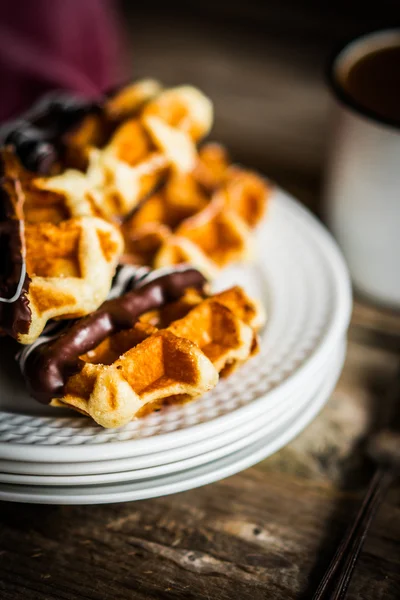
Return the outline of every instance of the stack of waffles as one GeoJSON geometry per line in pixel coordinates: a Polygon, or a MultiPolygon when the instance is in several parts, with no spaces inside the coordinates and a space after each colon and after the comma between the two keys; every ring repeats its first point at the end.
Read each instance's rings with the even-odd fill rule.
{"type": "MultiPolygon", "coordinates": [[[[26,364],[26,355],[34,365],[35,355],[53,347],[44,329],[55,320],[65,320],[76,331],[76,346],[99,311],[109,316],[107,303],[116,269],[167,268],[180,272],[179,265],[188,263],[209,280],[215,278],[222,267],[251,256],[251,231],[264,216],[270,191],[269,185],[257,174],[231,164],[224,148],[214,143],[199,144],[212,128],[212,103],[197,89],[187,86],[165,90],[155,81],[146,80],[128,86],[102,100],[94,110],[86,110],[81,118],[52,137],[56,157],[41,174],[27,168],[28,162],[16,143],[5,143],[1,150],[2,175],[1,184],[0,245],[3,251],[0,280],[0,329],[28,347],[21,364],[26,364]]],[[[55,405],[68,405],[90,416],[105,427],[115,427],[168,403],[194,398],[215,386],[220,376],[225,376],[257,351],[257,331],[264,319],[260,308],[239,286],[212,297],[202,279],[201,285],[191,286],[189,281],[178,290],[122,321],[74,357],[53,396],[45,399],[55,405]]],[[[31,393],[40,400],[41,394],[23,368],[31,393]]],[[[52,363],[41,362],[41,369],[49,381],[52,363]]],[[[127,293],[136,294],[133,282],[127,293]]],[[[45,128],[39,134],[46,137],[45,128]]]]}

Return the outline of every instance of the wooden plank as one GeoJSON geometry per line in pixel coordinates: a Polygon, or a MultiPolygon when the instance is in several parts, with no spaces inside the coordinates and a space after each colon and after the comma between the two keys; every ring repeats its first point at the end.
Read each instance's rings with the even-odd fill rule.
{"type": "MultiPolygon", "coordinates": [[[[174,496],[143,502],[91,507],[48,507],[1,504],[1,534],[0,589],[5,600],[21,597],[54,600],[82,598],[122,599],[127,598],[197,598],[227,600],[234,597],[246,599],[277,599],[300,598],[315,582],[315,568],[326,564],[354,506],[354,497],[335,491],[331,485],[324,485],[291,476],[251,469],[243,473],[216,484],[174,496]]],[[[353,595],[354,598],[379,599],[380,573],[385,571],[387,598],[396,598],[392,592],[400,589],[399,549],[400,529],[400,512],[393,505],[386,504],[374,526],[369,542],[357,572],[357,582],[365,595],[353,595]]]]}

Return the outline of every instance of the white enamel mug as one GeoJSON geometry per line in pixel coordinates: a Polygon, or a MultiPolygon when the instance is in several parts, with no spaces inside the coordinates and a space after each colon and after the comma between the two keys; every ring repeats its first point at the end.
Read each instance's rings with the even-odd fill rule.
{"type": "Polygon", "coordinates": [[[330,82],[335,95],[334,118],[330,154],[327,167],[325,196],[327,220],[345,255],[356,289],[362,294],[379,303],[400,309],[400,125],[385,119],[362,107],[347,94],[343,84],[352,66],[363,56],[389,46],[400,46],[400,29],[392,29],[365,35],[345,46],[332,61],[330,68],[330,82]]]}

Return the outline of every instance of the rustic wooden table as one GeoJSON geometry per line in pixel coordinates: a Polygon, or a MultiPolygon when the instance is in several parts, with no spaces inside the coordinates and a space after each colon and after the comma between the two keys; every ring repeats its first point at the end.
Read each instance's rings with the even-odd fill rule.
{"type": "MultiPolygon", "coordinates": [[[[155,500],[102,506],[67,507],[0,504],[0,597],[4,600],[29,599],[38,600],[187,598],[211,600],[308,599],[326,567],[360,497],[371,469],[362,456],[362,444],[384,389],[397,368],[400,348],[400,316],[356,302],[350,329],[347,359],[338,385],[325,409],[297,439],[272,457],[238,475],[203,488],[155,500]]],[[[125,12],[132,33],[134,75],[153,75],[170,84],[190,80],[205,89],[217,104],[214,137],[227,143],[236,159],[259,168],[320,213],[319,190],[328,123],[328,97],[320,71],[327,54],[343,33],[350,35],[360,27],[374,26],[375,21],[358,23],[339,11],[322,19],[308,2],[302,12],[289,0],[283,26],[282,5],[270,1],[268,12],[250,0],[251,10],[245,19],[234,10],[228,24],[223,14],[204,10],[196,19],[164,13],[154,22],[153,14],[125,12]]],[[[394,488],[379,512],[358,563],[348,595],[349,600],[394,600],[400,597],[400,492],[394,488]]]]}

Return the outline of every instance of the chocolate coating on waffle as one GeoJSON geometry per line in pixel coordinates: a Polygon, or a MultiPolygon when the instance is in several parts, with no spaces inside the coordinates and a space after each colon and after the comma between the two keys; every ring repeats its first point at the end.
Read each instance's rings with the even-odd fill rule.
{"type": "Polygon", "coordinates": [[[54,398],[63,396],[65,384],[69,377],[78,371],[82,365],[79,357],[97,346],[108,337],[122,330],[131,328],[142,314],[161,307],[167,303],[179,299],[187,288],[203,289],[206,283],[204,276],[197,269],[188,268],[183,270],[179,269],[152,279],[137,289],[128,292],[120,297],[107,300],[101,307],[91,314],[77,321],[56,339],[40,344],[27,356],[24,366],[23,373],[31,395],[42,403],[48,403],[54,398]]]}
{"type": "Polygon", "coordinates": [[[100,102],[91,102],[68,93],[59,91],[50,93],[43,97],[28,111],[22,117],[6,123],[0,127],[0,144],[12,146],[24,167],[39,174],[50,174],[54,166],[60,159],[63,151],[61,141],[63,134],[74,127],[88,114],[100,111],[100,102]]]}
{"type": "Polygon", "coordinates": [[[23,210],[23,196],[19,181],[11,177],[2,176],[0,183],[0,329],[15,338],[21,333],[27,333],[31,320],[31,313],[27,296],[30,280],[25,271],[25,256],[23,210]]]}

